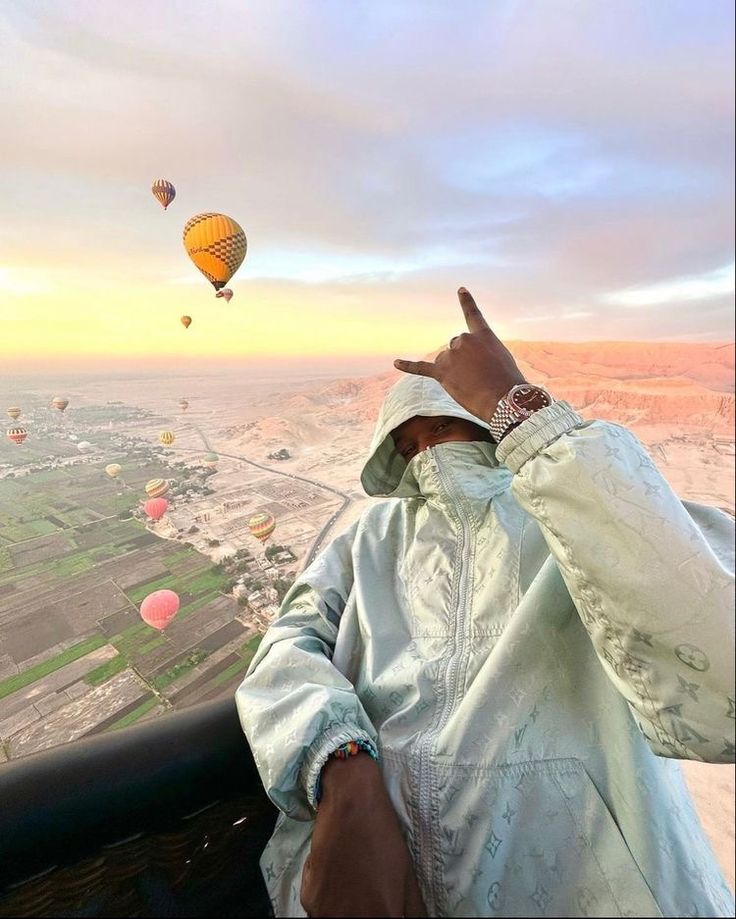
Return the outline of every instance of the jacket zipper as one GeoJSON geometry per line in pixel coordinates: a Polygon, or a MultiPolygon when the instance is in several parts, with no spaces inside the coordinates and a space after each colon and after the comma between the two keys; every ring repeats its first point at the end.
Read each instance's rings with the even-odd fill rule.
{"type": "MultiPolygon", "coordinates": [[[[453,650],[447,662],[442,678],[445,685],[444,704],[437,723],[427,734],[420,748],[419,814],[420,822],[419,847],[419,861],[434,902],[426,905],[431,914],[436,914],[442,894],[439,878],[435,876],[432,831],[433,823],[431,789],[432,783],[431,761],[432,749],[439,735],[447,723],[454,707],[459,685],[459,678],[462,671],[461,664],[465,651],[465,623],[467,612],[466,601],[470,579],[469,562],[474,554],[466,549],[470,544],[470,532],[469,519],[461,504],[454,504],[455,512],[460,524],[460,539],[456,556],[460,558],[460,575],[457,596],[453,650]]],[[[430,446],[432,465],[442,485],[447,499],[451,501],[451,493],[447,478],[430,446]]]]}

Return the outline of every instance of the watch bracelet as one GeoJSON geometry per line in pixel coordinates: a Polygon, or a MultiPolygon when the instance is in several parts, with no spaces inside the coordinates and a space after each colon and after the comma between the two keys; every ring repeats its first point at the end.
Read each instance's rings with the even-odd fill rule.
{"type": "Polygon", "coordinates": [[[492,417],[489,425],[492,435],[498,444],[520,421],[515,420],[512,411],[504,396],[499,403],[492,417]]]}
{"type": "MultiPolygon", "coordinates": [[[[489,425],[492,435],[498,444],[513,430],[538,411],[547,406],[542,406],[539,408],[531,410],[530,414],[525,418],[520,419],[516,418],[512,407],[507,400],[508,392],[500,400],[490,420],[489,425]]],[[[555,400],[549,393],[551,401],[550,404],[553,404],[555,400]]]]}

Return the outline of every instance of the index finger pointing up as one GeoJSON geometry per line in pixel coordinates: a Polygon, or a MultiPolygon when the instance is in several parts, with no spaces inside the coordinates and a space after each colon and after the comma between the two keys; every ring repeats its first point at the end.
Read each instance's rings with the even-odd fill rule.
{"type": "Polygon", "coordinates": [[[461,307],[465,316],[468,328],[471,333],[483,330],[490,329],[480,310],[476,304],[472,296],[463,286],[458,289],[458,295],[461,307]]]}

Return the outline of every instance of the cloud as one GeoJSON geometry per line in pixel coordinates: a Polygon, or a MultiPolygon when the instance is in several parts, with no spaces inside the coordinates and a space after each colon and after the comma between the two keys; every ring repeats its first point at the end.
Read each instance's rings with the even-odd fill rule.
{"type": "Polygon", "coordinates": [[[734,263],[699,276],[680,277],[638,288],[632,288],[608,294],[602,298],[604,302],[629,308],[675,304],[693,301],[702,301],[734,293],[734,263]]]}
{"type": "Polygon", "coordinates": [[[48,0],[31,4],[11,4],[0,30],[5,57],[0,73],[6,142],[0,151],[0,212],[4,251],[19,260],[29,245],[58,252],[86,278],[203,283],[194,268],[189,277],[179,234],[185,219],[201,210],[221,210],[241,221],[249,237],[249,254],[238,279],[360,289],[369,302],[384,285],[402,286],[405,302],[420,302],[432,286],[474,282],[493,301],[510,303],[522,322],[599,310],[614,331],[628,330],[633,318],[625,303],[604,297],[648,288],[651,278],[699,278],[727,260],[733,246],[733,5],[711,0],[707,7],[678,0],[615,0],[588,5],[565,0],[530,7],[516,2],[337,2],[211,0],[208,4],[132,1],[111,9],[92,0],[76,0],[73,8],[48,0]],[[158,175],[172,178],[180,194],[165,215],[150,197],[149,184],[158,175]]]}

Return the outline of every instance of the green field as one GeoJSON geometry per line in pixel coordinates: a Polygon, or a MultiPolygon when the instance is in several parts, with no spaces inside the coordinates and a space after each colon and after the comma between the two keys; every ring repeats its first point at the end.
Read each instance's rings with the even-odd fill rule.
{"type": "MultiPolygon", "coordinates": [[[[7,699],[6,713],[13,715],[41,698],[53,698],[75,682],[89,690],[102,708],[113,698],[95,690],[117,677],[126,688],[140,684],[141,703],[115,721],[101,710],[99,723],[105,722],[105,730],[119,729],[170,706],[195,702],[198,693],[187,695],[181,703],[168,699],[170,687],[176,696],[178,683],[196,670],[204,694],[227,686],[245,672],[261,639],[259,635],[237,645],[240,624],[226,620],[230,609],[234,621],[241,609],[227,592],[231,577],[200,553],[176,540],[162,539],[128,514],[145,499],[143,485],[156,476],[181,481],[191,474],[180,467],[170,468],[153,457],[154,444],[126,453],[111,440],[116,431],[75,430],[79,439],[87,439],[100,449],[100,454],[72,466],[34,470],[0,479],[0,640],[6,664],[14,664],[21,672],[0,680],[0,700],[7,699]],[[163,634],[140,620],[137,607],[150,592],[164,588],[177,591],[182,605],[172,625],[163,634]],[[208,680],[206,669],[234,650],[239,659],[208,680]],[[109,644],[116,654],[100,664],[99,658],[84,660],[90,653],[109,644]],[[124,470],[114,482],[103,471],[108,462],[119,462],[124,470]],[[45,683],[39,682],[74,662],[74,668],[45,683]]],[[[58,424],[58,432],[31,437],[33,421],[26,422],[30,437],[21,449],[7,444],[0,449],[0,467],[9,460],[19,468],[48,459],[79,455],[75,445],[63,439],[77,425],[106,424],[111,414],[107,406],[80,409],[58,424]]],[[[8,757],[14,740],[0,738],[8,757]]],[[[49,707],[51,719],[65,709],[49,707]]],[[[30,730],[43,729],[43,721],[31,723],[30,730]]],[[[81,690],[69,700],[86,697],[81,690]]],[[[0,722],[5,715],[0,701],[0,722]]]]}
{"type": "Polygon", "coordinates": [[[159,704],[159,700],[155,697],[144,702],[135,709],[117,721],[108,726],[107,730],[116,730],[130,725],[141,718],[159,704]]]}
{"type": "Polygon", "coordinates": [[[94,686],[100,685],[105,682],[110,678],[128,667],[128,662],[126,657],[119,653],[116,657],[94,669],[86,675],[85,680],[89,685],[94,686]]]}
{"type": "Polygon", "coordinates": [[[195,650],[189,654],[164,673],[155,677],[152,684],[159,690],[165,688],[196,667],[205,660],[207,656],[206,652],[199,650],[195,650]]]}
{"type": "Polygon", "coordinates": [[[0,699],[20,689],[33,683],[66,665],[85,656],[105,644],[105,639],[101,636],[94,636],[68,649],[57,656],[15,676],[6,679],[0,682],[0,699]]]}
{"type": "MultiPolygon", "coordinates": [[[[151,478],[171,476],[170,470],[155,461],[140,467],[138,463],[127,465],[122,461],[124,485],[119,479],[113,482],[104,472],[108,457],[95,462],[70,468],[37,471],[17,478],[3,478],[0,482],[0,546],[13,545],[33,538],[111,518],[134,507],[146,497],[141,486],[151,478]]],[[[125,458],[115,456],[116,462],[125,458]]]]}

